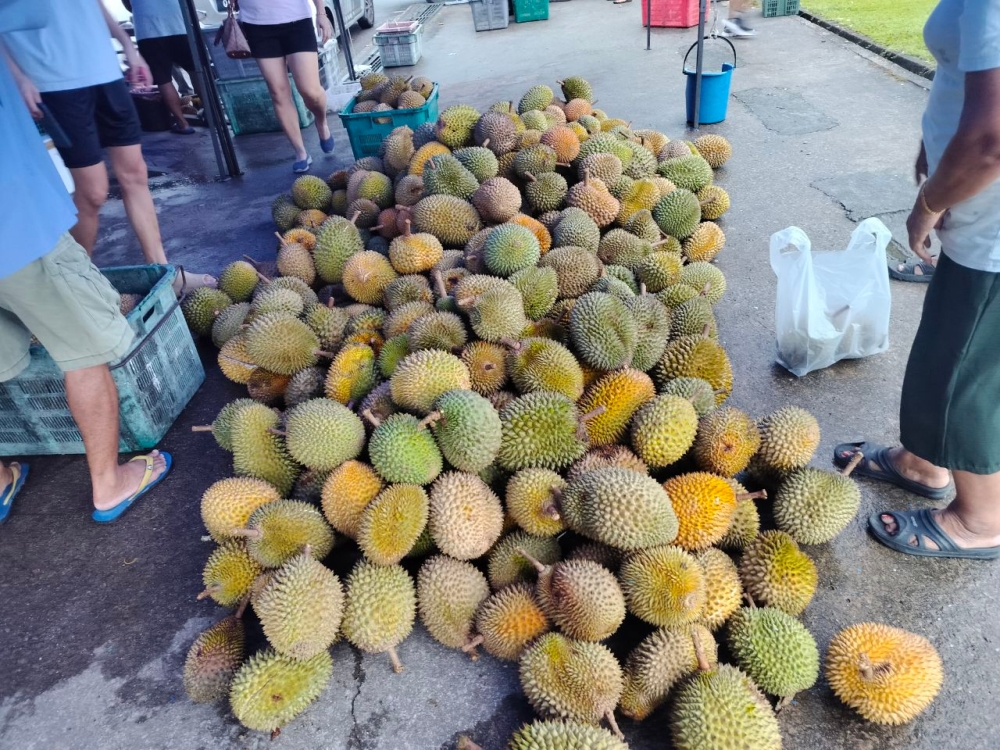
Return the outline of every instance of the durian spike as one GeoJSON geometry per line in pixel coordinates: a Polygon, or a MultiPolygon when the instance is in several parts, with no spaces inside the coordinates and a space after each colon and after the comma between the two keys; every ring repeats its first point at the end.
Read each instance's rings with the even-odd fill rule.
{"type": "Polygon", "coordinates": [[[205,432],[211,432],[213,428],[211,425],[197,425],[191,427],[191,431],[196,433],[205,432]]]}
{"type": "Polygon", "coordinates": [[[221,590],[222,588],[221,584],[212,584],[199,593],[196,598],[197,601],[200,601],[221,590]]]}
{"type": "Polygon", "coordinates": [[[542,573],[546,570],[546,566],[528,553],[522,548],[518,546],[517,552],[531,564],[536,569],[538,573],[542,573]]]}
{"type": "Polygon", "coordinates": [[[400,660],[394,646],[390,647],[387,651],[394,672],[398,674],[404,671],[404,666],[400,660]]]}
{"type": "Polygon", "coordinates": [[[456,747],[456,750],[483,750],[483,748],[471,740],[468,736],[463,735],[459,737],[456,747]]]}
{"type": "Polygon", "coordinates": [[[439,411],[433,411],[418,422],[418,429],[422,430],[428,427],[444,421],[444,415],[439,411]]]}
{"type": "Polygon", "coordinates": [[[865,457],[861,451],[857,451],[849,462],[840,473],[845,477],[849,477],[851,474],[865,457]]]}
{"type": "Polygon", "coordinates": [[[613,710],[610,710],[605,713],[605,717],[614,735],[621,740],[626,739],[618,726],[614,716],[613,710]]]}
{"type": "Polygon", "coordinates": [[[362,417],[366,419],[373,427],[377,427],[381,424],[381,420],[372,413],[371,409],[365,409],[362,413],[362,417]]]}
{"type": "Polygon", "coordinates": [[[736,500],[739,501],[750,499],[767,499],[768,495],[766,489],[762,489],[754,492],[738,493],[736,495],[736,500]]]}
{"type": "Polygon", "coordinates": [[[692,630],[691,635],[696,656],[698,663],[698,667],[701,672],[711,671],[711,666],[707,659],[699,636],[696,630],[692,630]]]}
{"type": "Polygon", "coordinates": [[[480,635],[477,635],[461,647],[461,651],[468,654],[473,655],[478,659],[475,649],[485,641],[484,636],[480,635]]]}
{"type": "Polygon", "coordinates": [[[254,528],[235,528],[230,530],[229,535],[231,536],[258,540],[263,537],[263,533],[260,529],[254,528]]]}

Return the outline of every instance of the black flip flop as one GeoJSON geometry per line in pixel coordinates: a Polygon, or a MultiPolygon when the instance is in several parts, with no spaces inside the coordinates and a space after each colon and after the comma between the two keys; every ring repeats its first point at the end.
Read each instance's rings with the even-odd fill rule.
{"type": "Polygon", "coordinates": [[[834,453],[834,464],[840,468],[844,468],[857,452],[862,452],[865,458],[851,474],[855,477],[862,476],[890,483],[915,494],[936,501],[944,500],[951,494],[954,488],[953,482],[942,488],[935,488],[909,479],[898,472],[889,456],[889,447],[868,442],[843,443],[836,447],[834,453]],[[869,460],[875,463],[880,470],[871,469],[868,464],[869,460]]]}
{"type": "Polygon", "coordinates": [[[872,514],[869,519],[869,532],[883,545],[901,553],[923,557],[989,560],[1000,558],[1000,546],[985,548],[965,549],[958,547],[941,528],[934,518],[932,511],[928,509],[901,511],[885,511],[872,514]],[[885,528],[881,515],[891,515],[897,525],[897,534],[890,534],[885,528]],[[926,546],[925,540],[933,541],[939,549],[926,546]],[[917,546],[909,544],[910,537],[916,537],[917,546]]]}
{"type": "Polygon", "coordinates": [[[924,262],[919,259],[914,257],[909,259],[903,264],[903,268],[899,269],[895,263],[888,266],[888,271],[891,278],[902,281],[922,283],[929,283],[935,273],[936,267],[932,264],[924,262]],[[920,273],[915,272],[919,267],[920,273]]]}

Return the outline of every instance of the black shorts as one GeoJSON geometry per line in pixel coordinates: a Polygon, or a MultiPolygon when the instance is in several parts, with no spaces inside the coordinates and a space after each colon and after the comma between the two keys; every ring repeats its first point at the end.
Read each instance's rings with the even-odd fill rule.
{"type": "Polygon", "coordinates": [[[139,40],[137,44],[139,52],[146,61],[150,69],[153,81],[158,86],[172,82],[172,67],[176,65],[193,74],[195,70],[187,35],[181,34],[139,40]]]}
{"type": "Polygon", "coordinates": [[[71,169],[89,167],[102,162],[102,148],[139,145],[141,137],[141,124],[127,84],[123,78],[109,83],[70,90],[41,93],[42,99],[70,140],[70,146],[58,150],[66,166],[71,169]]]}
{"type": "Polygon", "coordinates": [[[280,24],[259,25],[243,22],[241,26],[254,58],[280,58],[295,53],[318,52],[316,31],[311,18],[306,18],[297,21],[280,24]]]}

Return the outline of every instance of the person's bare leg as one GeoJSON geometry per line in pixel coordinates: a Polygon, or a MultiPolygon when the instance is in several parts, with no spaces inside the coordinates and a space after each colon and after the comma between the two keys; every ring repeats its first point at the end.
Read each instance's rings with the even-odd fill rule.
{"type": "Polygon", "coordinates": [[[746,9],[748,5],[748,0],[729,0],[728,18],[731,19],[738,18],[746,9]]]}
{"type": "Polygon", "coordinates": [[[9,467],[2,462],[0,462],[0,489],[4,489],[13,482],[13,473],[9,467]]]}
{"type": "Polygon", "coordinates": [[[138,239],[147,264],[167,264],[154,204],[148,185],[148,170],[142,155],[141,146],[137,145],[108,148],[108,152],[115,175],[121,188],[123,201],[129,220],[138,239]]]}
{"type": "Polygon", "coordinates": [[[77,222],[70,230],[71,235],[86,251],[89,255],[93,254],[99,226],[99,212],[107,198],[109,188],[107,171],[104,162],[94,165],[70,170],[74,183],[74,191],[73,198],[78,214],[77,222]]]}
{"type": "MultiPolygon", "coordinates": [[[[92,483],[94,507],[99,510],[109,509],[127,498],[137,490],[145,472],[145,466],[141,461],[118,465],[119,434],[119,407],[117,390],[107,364],[65,373],[67,402],[83,439],[92,483]]],[[[159,476],[165,469],[165,460],[157,453],[152,478],[159,476]]]]}
{"type": "MultiPolygon", "coordinates": [[[[1000,546],[1000,472],[987,475],[978,475],[962,471],[955,471],[956,497],[947,507],[933,511],[935,519],[946,535],[960,548],[978,548],[1000,546]]],[[[881,519],[888,533],[896,534],[897,524],[891,515],[883,514],[881,519]]],[[[925,546],[936,549],[937,545],[932,540],[924,538],[925,546]]],[[[914,547],[918,544],[914,536],[906,542],[914,547]]]]}
{"type": "Polygon", "coordinates": [[[286,58],[288,66],[291,72],[296,86],[306,106],[315,117],[315,123],[319,137],[324,140],[330,137],[330,131],[327,115],[327,98],[326,93],[321,84],[319,74],[318,53],[297,53],[290,55],[286,58]]]}
{"type": "Polygon", "coordinates": [[[285,58],[258,58],[257,60],[271,97],[275,113],[285,134],[293,148],[296,161],[304,160],[307,156],[299,124],[299,117],[294,103],[286,69],[285,58]]]}
{"type": "Polygon", "coordinates": [[[182,106],[181,99],[173,83],[168,83],[159,85],[158,88],[164,102],[174,119],[178,128],[185,129],[190,127],[184,115],[182,106]]]}

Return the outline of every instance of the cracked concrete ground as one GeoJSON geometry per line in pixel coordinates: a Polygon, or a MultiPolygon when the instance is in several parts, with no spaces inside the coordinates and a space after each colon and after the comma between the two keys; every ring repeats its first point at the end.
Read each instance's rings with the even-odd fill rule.
{"type": "MultiPolygon", "coordinates": [[[[179,675],[185,652],[196,633],[223,614],[212,603],[194,601],[209,546],[202,542],[197,502],[206,486],[230,472],[228,460],[207,435],[191,435],[190,425],[209,423],[221,405],[242,392],[215,372],[213,351],[201,349],[209,372],[206,383],[160,446],[175,457],[175,470],[163,487],[111,527],[89,521],[86,470],[81,456],[34,458],[32,478],[0,535],[0,628],[6,647],[0,654],[0,748],[15,750],[260,748],[451,749],[459,733],[469,733],[487,750],[498,750],[531,711],[518,690],[515,666],[484,657],[476,663],[433,642],[420,627],[398,648],[407,671],[395,676],[384,655],[363,655],[340,643],[333,649],[334,677],[318,701],[274,742],[241,728],[223,706],[193,705],[184,696],[179,675]]],[[[924,294],[922,286],[893,284],[892,346],[886,354],[796,379],[773,364],[774,280],[766,258],[769,235],[793,223],[806,229],[817,248],[843,248],[856,219],[878,213],[898,233],[914,191],[909,182],[927,84],[795,17],[759,21],[759,38],[741,43],[727,122],[707,129],[731,138],[737,153],[717,178],[733,195],[733,208],[723,221],[729,244],[718,262],[730,283],[718,311],[720,334],[733,359],[736,387],[732,403],[757,416],[789,402],[813,410],[824,429],[816,466],[828,466],[833,445],[846,439],[896,440],[899,386],[924,294]]],[[[927,635],[943,655],[947,679],[939,699],[915,723],[895,729],[868,725],[838,703],[823,680],[780,714],[786,748],[813,750],[975,749],[1000,747],[1000,730],[991,718],[1000,698],[996,674],[1000,645],[997,565],[903,558],[869,541],[863,521],[876,508],[917,506],[912,495],[862,482],[863,504],[857,520],[831,544],[808,549],[820,568],[821,589],[803,618],[823,649],[837,629],[866,619],[886,622],[927,635]]],[[[476,35],[466,6],[445,7],[426,30],[423,61],[413,70],[441,82],[441,106],[464,101],[483,107],[498,99],[517,98],[529,85],[576,73],[592,81],[605,110],[676,136],[684,136],[682,57],[695,31],[656,30],[648,52],[636,2],[622,6],[596,0],[551,4],[551,20],[476,35]]],[[[152,135],[144,142],[150,160],[173,171],[156,182],[156,197],[169,256],[191,269],[214,271],[241,255],[274,258],[268,204],[291,183],[288,148],[279,134],[236,138],[246,176],[216,183],[209,137],[202,131],[192,138],[152,135]]],[[[97,259],[102,266],[135,263],[140,258],[120,201],[112,200],[106,209],[97,259]]],[[[621,722],[633,749],[665,747],[666,721],[662,711],[640,725],[621,722]]],[[[350,158],[347,141],[339,127],[336,158],[318,159],[314,171],[324,175],[350,158]]],[[[397,8],[379,2],[379,22],[397,8]]]]}

